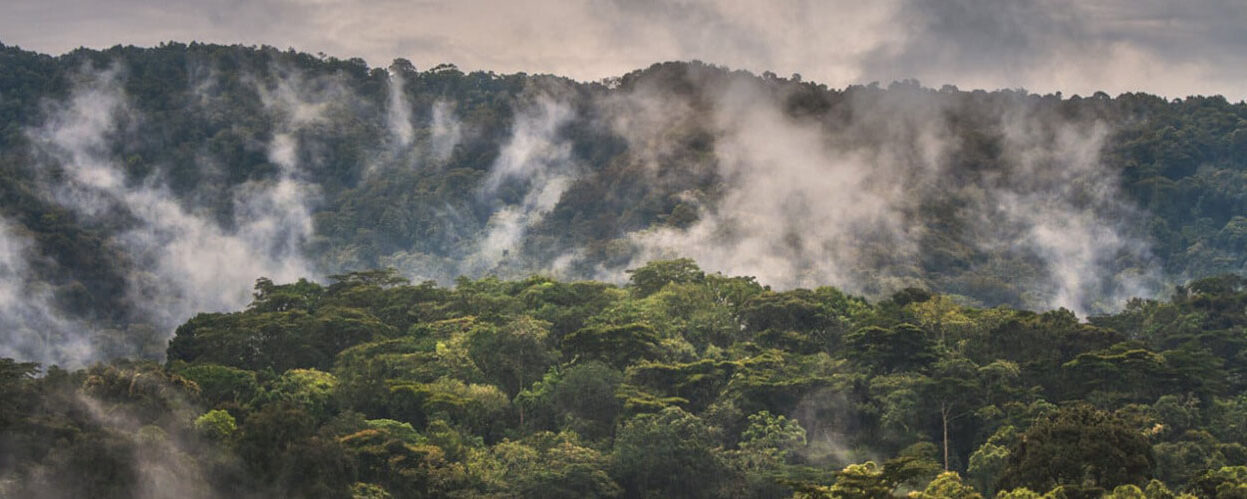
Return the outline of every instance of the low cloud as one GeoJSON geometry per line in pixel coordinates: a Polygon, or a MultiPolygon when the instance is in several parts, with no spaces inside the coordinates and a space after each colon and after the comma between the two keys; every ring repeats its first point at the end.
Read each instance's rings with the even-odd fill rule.
{"type": "Polygon", "coordinates": [[[413,139],[414,132],[411,120],[411,107],[405,95],[404,87],[405,83],[401,74],[397,73],[391,73],[387,91],[388,98],[387,115],[389,129],[399,148],[404,148],[410,145],[413,139]]]}
{"type": "MultiPolygon", "coordinates": [[[[984,167],[960,164],[959,152],[976,145],[963,143],[952,117],[963,110],[952,95],[903,83],[887,91],[859,87],[844,93],[840,107],[823,118],[801,118],[784,111],[789,90],[774,92],[754,78],[732,78],[728,85],[698,83],[706,100],[708,132],[714,137],[712,166],[721,183],[711,192],[684,192],[682,201],[697,208],[701,217],[688,227],[661,225],[630,234],[636,256],[624,267],[603,269],[603,277],[621,280],[623,270],[656,258],[691,257],[707,269],[735,275],[750,275],[779,288],[831,285],[876,297],[911,285],[982,297],[985,292],[950,268],[924,269],[924,260],[942,252],[958,252],[972,274],[1011,283],[1022,295],[994,299],[1034,308],[1066,307],[1081,314],[1113,310],[1131,296],[1153,296],[1165,286],[1157,270],[1120,274],[1126,268],[1157,269],[1139,224],[1142,216],[1118,189],[1120,178],[1100,160],[1110,128],[1098,120],[1068,120],[1045,110],[1023,94],[1004,94],[999,105],[983,107],[985,124],[974,132],[998,139],[1000,154],[984,167]],[[933,210],[955,210],[938,216],[933,210]]],[[[619,124],[652,124],[637,131],[621,130],[640,162],[662,164],[663,158],[650,153],[670,148],[692,106],[649,99],[649,90],[641,88],[636,99],[613,97],[619,124]]]]}
{"type": "MultiPolygon", "coordinates": [[[[83,72],[83,80],[65,102],[49,104],[50,119],[27,134],[41,160],[45,178],[51,179],[52,172],[62,172],[60,182],[48,181],[46,188],[50,199],[96,224],[120,215],[130,221],[114,240],[136,269],[126,277],[130,303],[140,312],[139,320],[166,334],[197,312],[238,310],[251,300],[251,283],[261,275],[283,282],[318,274],[304,256],[303,245],[313,232],[310,207],[317,199],[316,189],[301,180],[298,128],[317,124],[331,94],[312,101],[304,100],[319,95],[284,79],[260,91],[268,110],[284,118],[268,146],[268,159],[279,170],[273,178],[245,182],[232,193],[233,221],[224,227],[213,214],[178,199],[161,182],[159,175],[140,179],[128,179],[122,162],[111,153],[110,144],[129,133],[127,126],[141,120],[120,87],[124,75],[115,70],[83,72]]],[[[100,359],[101,351],[80,348],[42,356],[44,361],[76,366],[100,359]]],[[[61,333],[89,344],[96,333],[88,329],[61,333]]]]}
{"type": "Polygon", "coordinates": [[[524,235],[556,205],[578,174],[571,153],[571,144],[561,136],[561,129],[574,116],[569,104],[541,90],[519,109],[510,138],[502,146],[499,157],[493,164],[479,193],[485,202],[498,205],[487,223],[478,243],[477,252],[468,258],[463,269],[466,273],[477,274],[492,270],[513,253],[518,257],[524,235]],[[499,195],[505,187],[520,187],[523,191],[522,198],[515,202],[508,202],[499,195]]]}
{"type": "Polygon", "coordinates": [[[430,140],[430,146],[432,157],[436,162],[443,162],[449,159],[455,147],[463,137],[462,124],[456,116],[453,103],[445,100],[439,100],[434,102],[431,109],[430,140]]]}
{"type": "Polygon", "coordinates": [[[299,0],[267,0],[239,3],[177,1],[166,9],[151,9],[135,0],[110,0],[83,5],[66,0],[16,4],[0,22],[5,43],[58,54],[82,45],[101,48],[117,44],[153,45],[169,40],[270,45],[365,59],[376,66],[404,56],[424,68],[451,61],[465,68],[508,72],[553,73],[589,81],[618,75],[656,61],[698,59],[757,72],[796,73],[831,86],[914,78],[931,85],[953,84],[965,88],[1026,88],[1033,91],[1077,93],[1143,91],[1174,97],[1196,94],[1222,94],[1235,101],[1247,97],[1247,70],[1242,54],[1247,53],[1247,5],[1235,0],[1212,0],[1179,4],[1160,0],[1024,1],[960,0],[941,2],[894,0],[871,2],[788,0],[765,2],[703,0],[643,1],[596,0],[585,2],[554,0],[502,4],[485,0],[402,2],[311,2],[299,0]]]}
{"type": "Polygon", "coordinates": [[[0,219],[0,332],[0,358],[13,358],[49,364],[65,363],[67,359],[88,358],[94,351],[88,335],[90,329],[84,324],[67,319],[55,305],[50,284],[38,280],[29,267],[29,259],[34,257],[32,242],[18,227],[6,220],[0,219]]]}

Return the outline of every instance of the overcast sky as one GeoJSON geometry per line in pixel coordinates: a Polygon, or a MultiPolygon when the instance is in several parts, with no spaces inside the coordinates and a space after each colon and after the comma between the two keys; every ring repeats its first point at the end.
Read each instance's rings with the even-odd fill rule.
{"type": "Polygon", "coordinates": [[[1247,0],[723,0],[423,0],[9,0],[0,19],[0,42],[55,55],[80,46],[102,48],[118,44],[149,46],[168,40],[271,45],[346,58],[359,57],[382,67],[398,56],[410,59],[421,70],[446,61],[465,69],[558,74],[586,81],[615,76],[659,61],[696,59],[743,69],[792,74],[833,86],[916,78],[927,86],[956,85],[964,89],[1025,88],[1032,91],[1074,93],[1144,91],[1174,97],[1195,94],[1222,94],[1235,101],[1247,98],[1247,0]]]}

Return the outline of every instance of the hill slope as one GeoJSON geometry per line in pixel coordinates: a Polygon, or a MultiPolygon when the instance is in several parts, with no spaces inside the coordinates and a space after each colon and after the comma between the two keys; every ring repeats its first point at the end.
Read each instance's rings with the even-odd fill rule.
{"type": "Polygon", "coordinates": [[[1012,489],[1018,498],[1059,488],[1054,497],[1146,497],[1175,497],[1169,489],[1210,497],[1233,497],[1247,486],[1247,395],[1247,281],[1229,276],[1196,281],[1166,301],[1133,301],[1123,312],[1081,323],[1069,311],[1035,312],[960,306],[948,297],[911,289],[874,303],[829,287],[775,292],[748,278],[704,273],[688,260],[654,262],[634,271],[627,286],[540,278],[460,280],[455,288],[408,284],[390,272],[340,274],[328,284],[259,282],[247,310],[197,315],[178,329],[165,363],[114,361],[71,372],[0,361],[0,496],[27,497],[771,497],[893,497],[895,492],[923,489],[926,498],[972,498],[1012,489]]]}
{"type": "Polygon", "coordinates": [[[74,363],[117,355],[160,357],[168,331],[198,311],[225,311],[245,306],[257,276],[286,281],[356,269],[392,266],[408,277],[448,283],[458,276],[547,274],[622,282],[624,270],[656,258],[691,256],[709,270],[748,275],[779,289],[829,284],[876,298],[911,285],[946,293],[965,303],[1040,308],[1066,307],[1083,315],[1117,309],[1130,296],[1155,296],[1188,278],[1242,270],[1246,249],[1247,105],[1209,96],[1168,101],[1144,94],[1078,97],[925,88],[913,82],[834,89],[793,78],[749,74],[698,63],[663,63],[606,82],[584,83],[546,75],[463,73],[448,64],[420,72],[401,59],[387,68],[269,48],[172,43],[158,47],[75,51],[58,58],[0,47],[0,322],[6,332],[1,355],[47,362],[74,363]]]}

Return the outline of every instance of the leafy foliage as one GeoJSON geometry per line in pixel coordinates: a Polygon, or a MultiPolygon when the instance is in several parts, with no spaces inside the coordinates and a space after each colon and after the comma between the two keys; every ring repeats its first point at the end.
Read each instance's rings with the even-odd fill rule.
{"type": "Polygon", "coordinates": [[[362,496],[685,497],[749,496],[754,497],[1040,497],[1156,497],[1235,497],[1247,475],[1234,467],[1246,457],[1243,337],[1247,289],[1228,277],[1183,285],[1170,301],[1135,301],[1119,314],[1082,321],[1065,311],[1043,313],[962,306],[944,296],[911,290],[877,304],[827,288],[775,293],[738,278],[703,273],[684,260],[669,267],[696,280],[669,281],[650,294],[606,284],[563,283],[546,278],[461,280],[454,288],[367,280],[386,273],[366,273],[325,286],[305,281],[287,285],[258,280],[254,304],[242,311],[199,315],[177,330],[166,365],[121,360],[74,372],[5,360],[0,363],[0,390],[11,403],[0,407],[1,491],[14,496],[37,490],[119,497],[173,481],[188,489],[237,495],[362,496]],[[726,332],[709,342],[685,317],[719,317],[726,332]],[[74,482],[52,483],[47,470],[75,476],[74,482]]]}
{"type": "MultiPolygon", "coordinates": [[[[339,286],[370,290],[403,283],[392,271],[351,274],[350,269],[396,267],[446,282],[467,270],[517,275],[550,267],[572,251],[582,257],[568,271],[587,276],[602,268],[619,269],[637,255],[627,234],[648,229],[687,228],[723,197],[729,178],[714,165],[719,138],[710,120],[711,93],[743,83],[772,98],[787,118],[837,134],[869,119],[857,106],[883,104],[908,109],[939,109],[954,150],[945,169],[954,184],[1008,174],[999,167],[1012,160],[1002,146],[1010,132],[999,111],[1006,107],[1025,109],[1042,131],[1067,121],[1103,123],[1109,131],[1101,154],[1105,174],[1114,178],[1156,260],[1113,262],[1108,270],[1121,279],[1162,267],[1166,276],[1210,276],[1245,269],[1244,189],[1247,185],[1247,106],[1212,95],[1169,100],[1147,94],[1077,96],[925,89],[913,81],[835,89],[797,79],[762,77],[696,62],[659,64],[621,76],[613,85],[577,82],[546,75],[465,72],[446,64],[421,71],[402,59],[385,68],[370,68],[362,61],[256,47],[169,43],[151,48],[79,49],[55,58],[0,44],[0,214],[32,241],[32,279],[47,284],[60,311],[125,333],[114,345],[119,355],[160,357],[160,340],[140,337],[146,309],[127,292],[128,278],[152,265],[126,249],[125,235],[135,222],[133,214],[111,212],[94,217],[75,212],[44,192],[64,169],[40,156],[28,133],[54,119],[54,105],[69,99],[88,71],[112,71],[133,115],[100,155],[119,166],[126,185],[161,184],[178,206],[230,228],[237,207],[230,201],[253,185],[274,181],[281,172],[265,147],[292,112],[265,108],[267,95],[292,77],[335,96],[321,122],[300,132],[301,179],[319,193],[312,209],[314,238],[298,249],[339,286]],[[568,144],[569,161],[583,167],[540,221],[525,231],[503,260],[481,269],[468,262],[500,206],[517,204],[531,189],[526,180],[503,183],[493,199],[481,195],[522,111],[544,92],[577,112],[553,133],[568,144]],[[656,151],[633,144],[610,126],[612,106],[635,95],[669,96],[689,108],[685,117],[654,125],[665,144],[656,151]],[[410,111],[411,144],[396,151],[388,111],[391,88],[396,88],[410,111]],[[448,149],[437,145],[438,109],[449,109],[462,132],[448,149]]],[[[1041,274],[1036,255],[1023,251],[988,251],[973,238],[979,229],[957,211],[976,195],[950,188],[936,197],[916,193],[905,223],[930,235],[917,241],[917,262],[897,262],[881,257],[863,275],[901,276],[903,282],[865,283],[863,289],[882,294],[914,284],[988,305],[1036,305],[1029,278],[1041,274]]],[[[643,298],[670,286],[714,281],[688,260],[672,260],[635,269],[630,276],[634,292],[643,298]]],[[[835,321],[838,304],[823,312],[803,308],[798,295],[756,302],[759,308],[788,307],[774,322],[748,322],[783,342],[791,321],[835,321]]],[[[256,308],[275,313],[306,310],[319,293],[305,283],[278,290],[268,281],[257,288],[256,308]]],[[[742,277],[740,282],[719,281],[709,295],[739,304],[761,290],[742,277]]],[[[580,328],[583,315],[565,309],[566,317],[543,316],[535,309],[532,316],[552,323],[555,337],[580,328]]],[[[893,248],[863,241],[859,253],[888,255],[893,248]]],[[[542,293],[554,300],[578,285],[572,282],[542,293]]],[[[854,147],[871,145],[872,137],[847,137],[854,147]]],[[[900,295],[898,307],[923,298],[900,295]]],[[[1097,303],[1092,309],[1110,310],[1116,303],[1097,303]]]]}
{"type": "Polygon", "coordinates": [[[80,49],[55,58],[0,45],[0,216],[31,243],[30,279],[45,286],[58,312],[102,326],[93,348],[120,359],[72,371],[0,358],[0,497],[267,496],[338,497],[593,496],[920,497],[1114,497],[1241,497],[1247,473],[1247,279],[1227,273],[1244,271],[1247,251],[1247,105],[1212,96],[1168,100],[1144,94],[1077,96],[925,89],[914,83],[839,89],[692,63],[660,63],[607,85],[525,74],[464,73],[449,64],[420,71],[400,59],[387,70],[348,60],[259,47],[169,43],[155,48],[80,49]],[[708,124],[708,92],[744,82],[782,103],[784,117],[838,132],[856,123],[855,103],[894,101],[947,114],[951,183],[1004,177],[1002,107],[1020,106],[1034,113],[1039,128],[1073,118],[1108,125],[1102,157],[1156,260],[1110,257],[1108,282],[1161,267],[1165,275],[1198,277],[1165,300],[1132,299],[1121,312],[1080,319],[1068,310],[1018,311],[1037,302],[1027,286],[1039,272],[1034,253],[986,251],[957,205],[973,201],[973,189],[907,201],[905,223],[919,234],[914,261],[892,261],[892,247],[862,243],[874,266],[852,272],[904,278],[862,283],[870,299],[832,288],[771,290],[752,277],[706,273],[690,259],[658,260],[631,271],[626,285],[515,276],[554,265],[572,250],[582,257],[568,272],[582,276],[625,265],[639,254],[627,237],[633,231],[689,228],[724,196],[726,181],[714,165],[719,138],[708,124]],[[41,191],[66,172],[40,158],[28,132],[52,120],[51,104],[68,100],[84,70],[109,67],[131,76],[118,81],[137,118],[99,154],[121,167],[125,185],[160,184],[178,206],[229,228],[236,197],[281,175],[265,147],[288,117],[265,110],[264,93],[291,74],[340,89],[350,102],[333,102],[323,122],[298,133],[309,148],[301,180],[316,188],[312,238],[297,250],[329,277],[328,282],[256,280],[252,303],[243,310],[201,313],[180,324],[169,344],[145,317],[162,303],[132,289],[129,277],[154,270],[124,246],[135,215],[116,208],[93,218],[68,209],[41,191]],[[437,281],[410,283],[395,269],[463,268],[500,205],[520,204],[532,186],[503,181],[494,200],[480,196],[523,108],[550,88],[577,113],[557,131],[580,175],[496,265],[472,269],[508,278],[429,275],[437,281]],[[636,91],[687,97],[691,115],[659,129],[670,150],[641,152],[609,125],[605,105],[636,91]],[[412,147],[393,153],[386,111],[393,76],[414,113],[412,147]],[[434,147],[435,105],[450,106],[466,133],[446,152],[434,147]]]}

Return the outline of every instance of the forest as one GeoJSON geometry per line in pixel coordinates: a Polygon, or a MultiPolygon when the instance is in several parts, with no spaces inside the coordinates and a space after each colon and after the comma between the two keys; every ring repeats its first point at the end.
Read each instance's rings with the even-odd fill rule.
{"type": "Polygon", "coordinates": [[[602,82],[579,82],[550,75],[465,73],[449,63],[419,70],[402,58],[383,68],[352,59],[260,47],[170,43],[151,48],[80,49],[55,57],[0,45],[0,295],[15,297],[4,302],[2,356],[76,367],[115,357],[161,359],[171,331],[199,311],[223,312],[247,306],[252,281],[263,275],[281,282],[391,266],[410,279],[451,285],[458,276],[520,279],[533,274],[625,284],[626,270],[656,260],[690,257],[710,271],[751,276],[778,289],[831,285],[877,301],[908,287],[933,290],[964,304],[1046,310],[1064,307],[1081,316],[1115,312],[1131,297],[1163,299],[1174,286],[1206,276],[1247,272],[1247,106],[1215,95],[1170,99],[1144,94],[1072,96],[924,87],[914,80],[834,89],[793,75],[753,74],[694,61],[662,63],[602,82]]]}
{"type": "Polygon", "coordinates": [[[400,58],[388,66],[270,47],[171,42],[150,48],[79,49],[55,57],[0,44],[0,497],[768,497],[1247,498],[1247,170],[1247,104],[1219,96],[1079,95],[931,88],[912,80],[834,88],[793,75],[755,74],[696,61],[662,63],[590,83],[549,75],[466,72],[449,63],[421,69],[400,58]]]}
{"type": "Polygon", "coordinates": [[[1133,300],[1121,312],[1080,321],[1066,309],[1044,312],[962,306],[946,296],[910,288],[874,303],[831,287],[774,291],[753,279],[705,272],[689,259],[656,261],[634,270],[625,286],[589,281],[461,279],[452,287],[410,283],[389,269],[334,275],[328,283],[255,281],[253,301],[243,311],[198,314],[177,329],[164,362],[119,360],[72,371],[6,359],[0,362],[1,495],[8,497],[713,497],[1125,498],[1242,497],[1247,491],[1247,336],[1247,279],[1226,275],[1178,286],[1168,301],[1133,300]]]}

